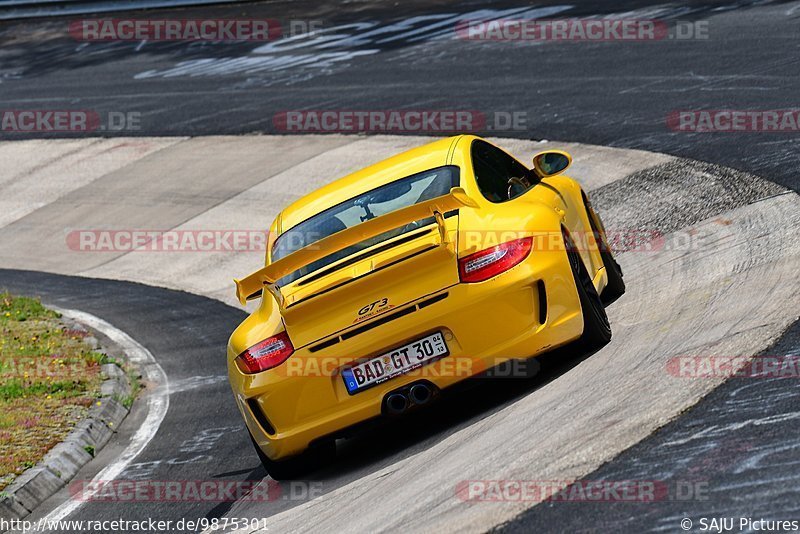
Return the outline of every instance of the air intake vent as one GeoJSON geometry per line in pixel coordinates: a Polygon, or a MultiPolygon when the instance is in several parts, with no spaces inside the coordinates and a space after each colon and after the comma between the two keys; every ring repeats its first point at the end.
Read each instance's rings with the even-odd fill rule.
{"type": "Polygon", "coordinates": [[[544,283],[542,280],[537,281],[538,296],[539,318],[539,324],[545,324],[547,317],[548,308],[546,291],[544,283]]]}
{"type": "Polygon", "coordinates": [[[247,399],[247,403],[254,417],[259,424],[266,433],[270,435],[275,435],[276,433],[274,428],[267,419],[260,406],[257,400],[253,398],[247,399]]]}

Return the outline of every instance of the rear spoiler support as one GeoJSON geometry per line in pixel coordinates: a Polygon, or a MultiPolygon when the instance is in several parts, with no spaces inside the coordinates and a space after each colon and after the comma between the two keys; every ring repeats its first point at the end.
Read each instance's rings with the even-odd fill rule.
{"type": "Polygon", "coordinates": [[[447,233],[446,222],[444,216],[440,211],[436,210],[433,213],[437,226],[439,232],[440,242],[440,246],[446,246],[448,242],[447,239],[447,233]]]}
{"type": "Polygon", "coordinates": [[[333,234],[294,252],[276,261],[241,279],[234,279],[237,298],[242,305],[249,299],[259,296],[265,289],[274,297],[280,308],[284,309],[284,298],[277,284],[278,280],[295,271],[329,255],[370,238],[412,222],[433,216],[437,224],[441,246],[447,245],[447,232],[443,213],[465,207],[477,208],[478,204],[460,187],[453,187],[448,194],[396,210],[333,234]]]}

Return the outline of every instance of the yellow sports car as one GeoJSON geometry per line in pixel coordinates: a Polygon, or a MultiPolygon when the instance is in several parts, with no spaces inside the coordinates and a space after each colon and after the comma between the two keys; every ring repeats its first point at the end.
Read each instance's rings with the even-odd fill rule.
{"type": "Polygon", "coordinates": [[[532,170],[498,147],[479,137],[463,134],[413,149],[340,179],[308,195],[284,209],[271,225],[264,267],[235,283],[239,302],[260,298],[260,305],[233,333],[227,346],[229,378],[238,405],[265,469],[275,478],[287,478],[332,451],[335,439],[357,424],[383,416],[397,416],[432,402],[443,389],[511,361],[525,360],[576,340],[590,349],[608,343],[612,332],[603,305],[625,292],[621,270],[611,255],[600,219],[578,182],[562,174],[572,162],[564,151],[545,151],[534,156],[532,170]]]}

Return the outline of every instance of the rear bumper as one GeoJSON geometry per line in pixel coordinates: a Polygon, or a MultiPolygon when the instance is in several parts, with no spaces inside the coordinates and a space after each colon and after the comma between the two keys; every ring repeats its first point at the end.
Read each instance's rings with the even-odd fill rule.
{"type": "Polygon", "coordinates": [[[300,453],[314,441],[380,415],[386,393],[423,378],[442,390],[506,361],[535,356],[579,337],[583,328],[580,305],[569,264],[563,252],[534,252],[523,262],[495,278],[475,284],[456,284],[436,294],[448,296],[421,308],[415,305],[433,296],[427,296],[394,311],[410,307],[415,310],[352,337],[313,352],[307,346],[297,350],[289,360],[277,368],[255,375],[243,375],[233,361],[236,354],[229,348],[229,377],[241,412],[251,433],[267,456],[278,459],[300,453]],[[353,395],[348,393],[337,370],[354,359],[369,358],[435,331],[443,331],[450,355],[426,366],[353,395]],[[544,283],[545,303],[540,297],[540,283],[544,283]]]}

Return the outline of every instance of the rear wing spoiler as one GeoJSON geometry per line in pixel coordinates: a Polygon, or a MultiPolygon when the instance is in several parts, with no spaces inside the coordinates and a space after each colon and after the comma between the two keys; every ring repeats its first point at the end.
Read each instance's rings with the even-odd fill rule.
{"type": "Polygon", "coordinates": [[[256,297],[266,288],[283,308],[283,298],[276,284],[278,280],[320,259],[363,241],[412,222],[433,216],[437,222],[442,246],[447,243],[446,229],[443,214],[452,210],[464,207],[478,207],[477,203],[467,195],[463,188],[453,187],[449,193],[432,199],[399,209],[338,232],[313,243],[286,256],[241,279],[234,279],[237,298],[243,306],[248,299],[256,297]]]}

